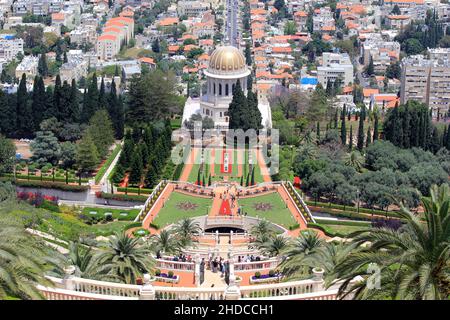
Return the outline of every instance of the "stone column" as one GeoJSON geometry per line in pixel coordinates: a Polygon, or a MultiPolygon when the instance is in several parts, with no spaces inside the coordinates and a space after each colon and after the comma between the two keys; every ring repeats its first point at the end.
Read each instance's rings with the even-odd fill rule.
{"type": "Polygon", "coordinates": [[[200,267],[201,259],[199,254],[196,254],[195,257],[195,282],[196,286],[200,286],[201,282],[200,276],[201,270],[200,272],[200,267]]]}
{"type": "Polygon", "coordinates": [[[233,232],[231,229],[230,234],[230,240],[229,238],[230,242],[228,243],[232,244],[233,236],[233,232]]]}
{"type": "Polygon", "coordinates": [[[65,276],[63,279],[64,289],[69,290],[75,290],[75,284],[73,280],[75,271],[76,270],[75,266],[71,265],[64,268],[65,276]]]}
{"type": "Polygon", "coordinates": [[[144,283],[141,288],[139,292],[139,300],[155,300],[156,298],[156,293],[154,288],[151,282],[152,282],[151,276],[148,274],[144,274],[143,281],[144,283]]]}
{"type": "Polygon", "coordinates": [[[219,243],[219,232],[220,231],[216,230],[215,237],[216,245],[220,244],[219,243]]]}
{"type": "Polygon", "coordinates": [[[315,267],[317,268],[313,268],[312,273],[313,271],[313,281],[315,281],[315,283],[313,285],[313,292],[323,291],[324,289],[324,282],[323,278],[324,270],[321,268],[315,267]]]}

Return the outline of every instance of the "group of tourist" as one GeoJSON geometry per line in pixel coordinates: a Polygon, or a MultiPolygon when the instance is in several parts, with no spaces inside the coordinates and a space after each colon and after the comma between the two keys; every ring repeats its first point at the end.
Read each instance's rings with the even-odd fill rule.
{"type": "Polygon", "coordinates": [[[193,259],[191,255],[186,255],[181,253],[172,257],[162,257],[160,253],[161,252],[157,252],[156,258],[158,259],[162,259],[161,258],[168,261],[185,262],[193,262],[193,259]]]}
{"type": "Polygon", "coordinates": [[[245,262],[253,262],[260,261],[263,259],[259,256],[249,255],[248,254],[244,257],[245,256],[238,256],[238,263],[245,262]]]}

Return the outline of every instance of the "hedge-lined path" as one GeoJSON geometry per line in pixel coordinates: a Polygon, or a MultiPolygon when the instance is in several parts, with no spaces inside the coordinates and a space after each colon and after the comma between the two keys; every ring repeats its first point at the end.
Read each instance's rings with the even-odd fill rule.
{"type": "MultiPolygon", "coordinates": [[[[287,205],[287,207],[290,211],[293,216],[296,220],[300,227],[294,230],[290,230],[289,229],[288,234],[293,237],[297,237],[300,233],[303,230],[307,229],[307,225],[305,221],[302,216],[301,212],[298,211],[296,206],[295,204],[288,193],[283,186],[279,186],[278,188],[278,192],[283,200],[287,205]]],[[[320,236],[326,238],[325,234],[321,231],[317,230],[315,230],[320,236]]]]}
{"type": "Polygon", "coordinates": [[[187,163],[184,164],[183,172],[182,173],[179,180],[182,181],[186,181],[186,183],[189,179],[190,174],[192,170],[195,160],[197,157],[199,150],[198,148],[194,147],[192,148],[190,148],[190,152],[188,157],[187,158],[187,163]]]}
{"type": "Polygon", "coordinates": [[[142,223],[142,227],[149,230],[151,234],[155,234],[159,233],[159,230],[155,230],[155,229],[150,227],[150,225],[153,221],[160,210],[164,207],[165,201],[169,198],[170,194],[174,191],[174,186],[170,184],[168,184],[164,189],[155,202],[150,210],[145,217],[142,223]]]}
{"type": "Polygon", "coordinates": [[[271,182],[272,180],[268,169],[266,164],[264,160],[264,157],[260,148],[259,150],[258,148],[256,158],[257,156],[257,162],[259,167],[261,171],[261,174],[263,178],[264,182],[271,182]]]}

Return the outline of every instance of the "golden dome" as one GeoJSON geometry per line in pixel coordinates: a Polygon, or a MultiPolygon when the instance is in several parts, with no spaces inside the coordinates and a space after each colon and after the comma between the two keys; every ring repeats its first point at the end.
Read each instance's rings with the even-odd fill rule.
{"type": "Polygon", "coordinates": [[[245,71],[247,70],[244,55],[236,47],[230,46],[223,46],[217,48],[211,55],[209,63],[209,71],[213,72],[225,73],[229,72],[232,73],[245,71]]]}

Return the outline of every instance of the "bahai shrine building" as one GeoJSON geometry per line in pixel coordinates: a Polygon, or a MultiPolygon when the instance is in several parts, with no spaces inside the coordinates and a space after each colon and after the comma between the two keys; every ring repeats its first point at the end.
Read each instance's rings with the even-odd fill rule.
{"type": "MultiPolygon", "coordinates": [[[[193,98],[189,97],[186,102],[184,109],[182,123],[190,118],[194,113],[200,114],[204,117],[210,117],[214,122],[216,129],[227,130],[229,125],[228,109],[233,97],[233,89],[238,79],[245,95],[247,92],[247,78],[251,73],[246,64],[245,58],[239,49],[233,46],[222,46],[215,49],[210,57],[208,69],[204,73],[206,76],[206,94],[201,95],[200,98],[193,98]]],[[[269,104],[258,102],[258,108],[262,116],[262,124],[264,128],[272,128],[271,111],[269,104]]]]}

